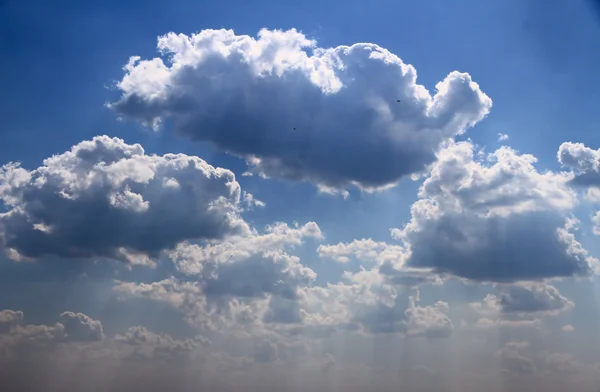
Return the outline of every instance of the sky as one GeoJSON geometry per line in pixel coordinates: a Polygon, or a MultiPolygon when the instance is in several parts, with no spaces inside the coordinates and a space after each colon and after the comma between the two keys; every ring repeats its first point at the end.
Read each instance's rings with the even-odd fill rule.
{"type": "Polygon", "coordinates": [[[264,391],[518,391],[536,388],[597,392],[600,387],[600,279],[600,139],[598,135],[600,4],[592,0],[556,1],[308,1],[294,5],[271,1],[77,1],[5,0],[0,3],[0,228],[0,386],[13,391],[264,391]]]}

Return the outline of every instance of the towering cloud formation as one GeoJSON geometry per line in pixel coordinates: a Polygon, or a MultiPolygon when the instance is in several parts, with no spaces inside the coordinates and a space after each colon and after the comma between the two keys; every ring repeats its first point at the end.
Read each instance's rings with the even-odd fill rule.
{"type": "Polygon", "coordinates": [[[485,118],[493,102],[466,73],[452,72],[440,83],[434,96],[416,82],[418,72],[395,55],[377,45],[364,43],[325,49],[295,30],[282,31],[262,29],[257,38],[236,34],[231,30],[205,30],[190,36],[172,33],[159,37],[158,48],[165,57],[148,60],[132,57],[125,68],[126,74],[117,86],[123,94],[119,100],[108,105],[120,115],[156,127],[164,120],[173,119],[176,132],[195,140],[207,141],[221,149],[245,158],[258,171],[272,177],[311,181],[326,189],[341,189],[353,184],[366,189],[380,188],[396,183],[403,177],[420,171],[435,160],[435,153],[443,143],[485,118]]]}

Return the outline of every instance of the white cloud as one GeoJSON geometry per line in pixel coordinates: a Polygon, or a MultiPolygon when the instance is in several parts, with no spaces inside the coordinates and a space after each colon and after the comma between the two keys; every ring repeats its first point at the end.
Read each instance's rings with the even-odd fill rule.
{"type": "Polygon", "coordinates": [[[321,240],[323,236],[317,224],[311,221],[302,226],[298,225],[291,227],[286,224],[278,223],[268,226],[263,234],[254,231],[245,236],[234,236],[225,241],[201,244],[182,243],[169,255],[181,273],[199,281],[178,280],[173,278],[150,284],[137,284],[129,282],[119,282],[115,288],[123,296],[144,297],[165,302],[182,311],[189,323],[197,327],[212,330],[232,329],[236,333],[246,328],[246,333],[253,328],[264,329],[264,323],[287,324],[301,323],[303,316],[297,303],[299,290],[308,286],[316,277],[315,271],[301,264],[299,257],[288,254],[285,250],[301,245],[305,239],[321,240]]]}
{"type": "Polygon", "coordinates": [[[110,258],[136,263],[148,263],[165,249],[173,248],[181,241],[189,239],[213,239],[250,232],[247,224],[239,217],[241,190],[232,171],[214,167],[197,157],[180,154],[147,155],[139,144],[128,145],[122,139],[99,136],[75,145],[71,150],[44,160],[43,165],[33,170],[27,170],[16,164],[8,164],[0,168],[0,198],[10,210],[0,215],[0,241],[7,250],[27,258],[41,258],[45,256],[56,256],[70,258],[110,258]]]}
{"type": "Polygon", "coordinates": [[[0,313],[0,349],[16,350],[24,348],[34,348],[40,345],[48,345],[78,342],[92,342],[104,339],[103,328],[101,322],[93,319],[83,313],[64,312],[60,315],[60,321],[52,325],[42,325],[22,324],[23,312],[19,311],[3,310],[0,313]],[[4,328],[9,324],[10,328],[4,328]]]}
{"type": "Polygon", "coordinates": [[[23,319],[23,311],[3,310],[0,313],[0,333],[7,333],[14,329],[23,319]]]}
{"type": "Polygon", "coordinates": [[[583,143],[563,142],[560,147],[557,154],[558,160],[563,166],[573,171],[573,177],[570,183],[578,187],[587,188],[586,198],[592,202],[596,202],[600,201],[600,150],[595,150],[585,146],[583,143]]]}
{"type": "Polygon", "coordinates": [[[135,354],[149,356],[165,354],[170,356],[180,354],[188,353],[203,347],[210,345],[210,341],[204,337],[200,336],[193,339],[187,339],[181,340],[173,339],[170,335],[163,333],[158,334],[150,331],[146,328],[142,326],[130,327],[123,335],[118,334],[113,338],[117,342],[135,347],[135,354]]]}
{"type": "Polygon", "coordinates": [[[448,303],[442,301],[438,301],[432,306],[418,307],[412,302],[410,307],[406,310],[407,322],[407,329],[406,333],[410,336],[422,336],[430,338],[436,338],[449,337],[454,329],[451,319],[448,317],[449,307],[448,303]]]}
{"type": "Polygon", "coordinates": [[[566,311],[570,310],[575,306],[573,302],[561,295],[559,291],[554,287],[543,283],[518,283],[520,284],[502,285],[496,285],[497,294],[489,294],[480,302],[471,303],[470,307],[478,313],[485,316],[499,316],[503,315],[518,316],[527,316],[531,315],[540,316],[553,316],[566,311]]]}
{"type": "Polygon", "coordinates": [[[501,310],[497,295],[489,294],[480,302],[473,302],[469,304],[469,307],[479,314],[486,316],[495,315],[499,314],[501,310]]]}
{"type": "Polygon", "coordinates": [[[495,284],[496,293],[487,295],[482,301],[470,303],[469,307],[480,317],[475,323],[475,329],[491,330],[539,329],[544,325],[543,321],[549,317],[553,317],[570,310],[575,306],[573,302],[561,295],[555,287],[542,283],[527,283],[508,284],[495,284]]]}
{"type": "Polygon", "coordinates": [[[371,239],[363,239],[359,240],[355,240],[350,243],[340,243],[333,245],[322,245],[318,247],[317,251],[320,257],[332,259],[340,263],[347,263],[351,257],[355,258],[360,261],[375,262],[380,265],[387,261],[401,266],[405,257],[405,250],[400,246],[389,245],[384,242],[378,242],[371,239]]]}
{"type": "Polygon", "coordinates": [[[498,141],[505,141],[509,139],[509,135],[507,134],[502,133],[498,133],[498,141]]]}
{"type": "Polygon", "coordinates": [[[574,307],[574,303],[560,294],[560,293],[555,287],[545,284],[518,284],[518,285],[499,286],[500,294],[497,300],[502,312],[507,313],[525,314],[530,313],[552,315],[572,309],[574,307]]]}
{"type": "Polygon", "coordinates": [[[592,231],[594,235],[600,235],[600,211],[596,211],[594,215],[593,214],[591,219],[593,224],[592,231]]]}
{"type": "Polygon", "coordinates": [[[309,325],[327,325],[340,329],[368,334],[401,334],[408,337],[444,338],[450,336],[454,328],[453,324],[448,315],[449,305],[441,300],[429,306],[421,304],[418,288],[407,285],[397,285],[376,267],[369,270],[363,268],[357,273],[346,272],[340,282],[322,287],[310,287],[301,291],[299,301],[301,310],[304,314],[304,324],[309,325]]]}
{"type": "Polygon", "coordinates": [[[506,282],[588,274],[595,270],[597,263],[575,238],[576,220],[569,217],[569,213],[576,203],[576,194],[566,185],[572,176],[566,173],[538,172],[534,166],[536,158],[531,155],[521,154],[507,147],[503,147],[488,155],[486,160],[476,157],[473,144],[467,142],[452,143],[439,153],[430,175],[419,189],[419,199],[411,208],[412,219],[404,228],[391,231],[394,237],[403,241],[410,253],[405,264],[410,267],[431,268],[437,271],[479,281],[506,282]]]}
{"type": "Polygon", "coordinates": [[[583,181],[588,175],[598,179],[594,175],[598,173],[600,168],[600,150],[594,150],[581,143],[563,142],[560,147],[557,154],[558,160],[562,165],[575,170],[583,181]]]}
{"type": "Polygon", "coordinates": [[[409,268],[404,265],[409,254],[404,247],[370,239],[361,239],[346,243],[341,242],[333,245],[320,245],[317,250],[320,257],[333,260],[339,263],[345,264],[352,260],[368,263],[369,265],[378,267],[379,271],[386,280],[392,285],[415,286],[426,282],[431,283],[441,284],[442,280],[430,269],[422,268],[409,268]]]}
{"type": "Polygon", "coordinates": [[[103,328],[101,322],[93,319],[86,315],[81,313],[65,312],[60,315],[60,321],[63,326],[64,324],[64,331],[67,339],[73,341],[93,341],[100,340],[104,338],[103,328]]]}
{"type": "Polygon", "coordinates": [[[490,111],[492,101],[466,73],[453,72],[436,85],[437,93],[433,96],[416,82],[417,71],[395,55],[374,44],[362,43],[325,49],[293,29],[286,31],[262,29],[257,38],[236,34],[231,30],[204,30],[192,35],[169,33],[158,38],[158,47],[163,57],[145,60],[132,56],[118,85],[122,98],[108,105],[120,116],[134,119],[156,129],[165,119],[173,119],[176,131],[194,140],[208,141],[220,149],[245,158],[252,168],[266,176],[315,182],[321,189],[336,192],[353,184],[365,189],[385,188],[396,183],[402,178],[421,171],[435,160],[435,152],[441,144],[482,120],[490,111]]]}
{"type": "Polygon", "coordinates": [[[254,255],[261,254],[269,250],[282,250],[287,247],[300,246],[305,238],[320,240],[324,238],[318,225],[312,221],[302,226],[291,227],[284,223],[275,223],[266,227],[266,233],[261,235],[255,229],[247,236],[234,236],[225,241],[216,241],[202,245],[183,243],[179,244],[175,250],[171,252],[170,257],[181,272],[190,275],[194,275],[202,273],[206,265],[212,266],[214,268],[216,264],[233,263],[244,260],[254,255]]]}
{"type": "Polygon", "coordinates": [[[502,368],[509,372],[520,374],[532,374],[535,370],[535,366],[532,360],[522,355],[519,350],[529,346],[528,345],[516,344],[512,344],[509,342],[506,346],[499,350],[497,354],[501,361],[502,368]]]}
{"type": "Polygon", "coordinates": [[[493,320],[488,318],[480,318],[475,322],[475,327],[481,329],[491,329],[495,328],[510,329],[530,329],[528,328],[539,329],[543,323],[540,319],[522,320],[515,320],[497,319],[493,320]]]}

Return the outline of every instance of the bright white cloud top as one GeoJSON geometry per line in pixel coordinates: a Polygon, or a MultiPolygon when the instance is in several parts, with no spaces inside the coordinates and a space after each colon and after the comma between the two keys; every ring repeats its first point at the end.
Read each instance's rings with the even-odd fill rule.
{"type": "Polygon", "coordinates": [[[435,154],[445,142],[481,121],[490,111],[492,101],[467,74],[454,71],[436,85],[437,91],[433,97],[417,80],[416,69],[385,49],[374,44],[360,43],[332,48],[319,48],[317,43],[294,29],[283,31],[262,29],[256,38],[245,35],[237,35],[231,30],[205,30],[192,35],[170,33],[158,38],[158,48],[163,56],[148,60],[132,57],[125,68],[126,73],[118,85],[123,97],[108,105],[121,116],[155,127],[168,120],[173,123],[176,132],[194,140],[206,141],[223,150],[245,158],[254,170],[271,177],[310,181],[325,189],[333,190],[355,185],[365,189],[377,189],[395,184],[402,178],[421,171],[435,160],[435,154]]]}

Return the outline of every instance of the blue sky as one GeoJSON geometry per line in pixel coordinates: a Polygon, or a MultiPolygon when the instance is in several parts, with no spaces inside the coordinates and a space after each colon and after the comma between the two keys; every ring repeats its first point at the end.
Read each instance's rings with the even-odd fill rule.
{"type": "MultiPolygon", "coordinates": [[[[18,359],[42,349],[29,341],[50,339],[52,349],[37,359],[39,368],[68,375],[81,352],[99,353],[84,360],[120,378],[111,357],[155,387],[173,375],[183,390],[195,386],[194,371],[206,372],[206,388],[300,388],[289,381],[309,374],[315,389],[360,388],[376,378],[382,391],[402,383],[409,390],[517,389],[532,386],[597,391],[600,354],[596,346],[600,316],[597,305],[600,216],[594,221],[599,202],[600,140],[598,133],[600,9],[594,1],[549,2],[532,1],[310,1],[295,5],[266,1],[105,1],[101,2],[6,0],[0,4],[0,118],[0,165],[18,161],[27,172],[7,164],[0,170],[0,269],[0,359],[24,374],[35,373],[18,359]],[[159,57],[156,39],[170,32],[191,36],[225,28],[256,50],[241,49],[247,62],[229,56],[198,60],[205,41],[186,52],[174,35],[166,45],[194,72],[172,68],[163,80],[148,64],[123,69],[133,55],[144,61],[159,57]],[[304,59],[295,42],[313,38],[318,48],[370,43],[351,51],[334,51],[304,59]],[[266,64],[286,71],[261,79],[252,72],[266,64]],[[161,361],[183,360],[193,376],[161,361]],[[366,51],[384,56],[389,64],[359,57],[366,51]],[[314,59],[343,62],[345,67],[313,65],[314,59]],[[436,84],[444,81],[447,94],[436,101],[436,84]],[[158,131],[143,124],[149,118],[163,121],[158,131]],[[416,68],[416,84],[399,64],[416,68]],[[272,133],[299,123],[296,133],[272,133]],[[42,186],[27,176],[43,176],[42,186]],[[206,207],[220,197],[216,211],[206,207]],[[303,151],[303,134],[312,139],[303,151]],[[247,193],[265,204],[248,202],[247,193]],[[41,222],[49,229],[29,228],[41,222]],[[132,361],[144,352],[144,362],[132,361]],[[226,182],[232,172],[237,182],[226,182]]],[[[206,40],[224,45],[230,37],[222,31],[206,40]]],[[[98,391],[120,387],[99,381],[98,391]]],[[[16,382],[1,371],[0,382],[16,382]]],[[[136,381],[123,375],[121,387],[136,381]]]]}

